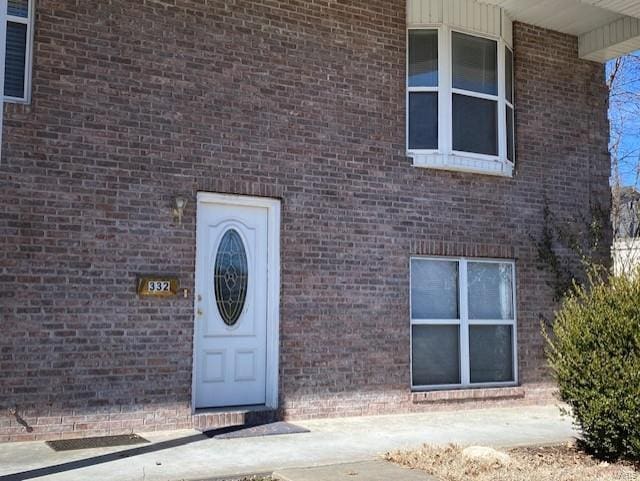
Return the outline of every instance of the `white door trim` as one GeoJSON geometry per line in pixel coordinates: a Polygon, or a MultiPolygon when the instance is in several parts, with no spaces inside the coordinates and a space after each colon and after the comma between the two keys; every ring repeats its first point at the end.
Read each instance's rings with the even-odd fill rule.
{"type": "MultiPolygon", "coordinates": [[[[203,204],[211,203],[235,206],[262,207],[267,209],[268,213],[267,243],[268,241],[267,258],[267,322],[266,345],[266,407],[278,409],[279,355],[279,321],[280,299],[280,201],[276,199],[204,192],[197,192],[197,209],[203,204]]],[[[197,293],[194,292],[194,308],[193,312],[194,330],[192,369],[192,385],[191,402],[192,414],[195,414],[195,397],[197,386],[195,373],[198,337],[195,327],[197,304],[197,293]]],[[[196,259],[198,259],[198,246],[196,241],[196,259]]]]}

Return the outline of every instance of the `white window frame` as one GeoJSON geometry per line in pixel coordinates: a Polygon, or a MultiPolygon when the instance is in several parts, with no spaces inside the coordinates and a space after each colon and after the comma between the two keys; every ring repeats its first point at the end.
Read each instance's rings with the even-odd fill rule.
{"type": "MultiPolygon", "coordinates": [[[[6,31],[7,23],[6,19],[7,9],[7,0],[0,0],[0,87],[0,91],[4,91],[4,75],[5,65],[6,43],[6,31]]],[[[1,105],[0,112],[0,162],[1,160],[1,152],[4,109],[4,104],[1,105]]]]}
{"type": "MultiPolygon", "coordinates": [[[[406,136],[407,156],[412,157],[414,166],[512,177],[515,163],[515,151],[513,162],[507,159],[507,137],[505,67],[506,58],[505,49],[513,50],[502,37],[441,24],[414,26],[407,28],[406,41],[406,136]],[[454,89],[452,85],[452,36],[454,32],[492,40],[497,43],[498,81],[498,96],[459,89],[454,89]],[[454,93],[479,98],[497,101],[498,115],[498,156],[458,151],[453,149],[453,125],[452,106],[454,93]],[[409,87],[409,34],[410,30],[438,30],[438,87],[409,87]],[[411,92],[438,92],[438,149],[409,149],[409,97],[411,92]]],[[[508,104],[514,109],[515,99],[515,87],[514,85],[513,102],[508,104]]]]}
{"type": "MultiPolygon", "coordinates": [[[[10,103],[27,104],[31,104],[32,71],[34,38],[35,10],[35,0],[28,0],[28,13],[27,18],[6,14],[6,24],[11,23],[19,23],[27,26],[26,39],[24,88],[22,97],[4,96],[4,101],[10,103]]],[[[3,94],[4,92],[4,80],[3,82],[3,94]]]]}
{"type": "Polygon", "coordinates": [[[506,149],[505,152],[505,160],[513,165],[515,164],[516,156],[516,141],[515,120],[516,116],[515,111],[515,80],[514,55],[513,48],[509,46],[506,42],[503,42],[502,52],[503,62],[503,76],[505,84],[504,87],[504,103],[505,139],[505,148],[508,149],[508,127],[507,123],[508,119],[507,112],[507,108],[511,108],[513,114],[512,117],[512,126],[513,144],[512,161],[509,161],[508,156],[508,152],[506,149]],[[510,81],[512,86],[512,97],[510,102],[506,96],[506,52],[507,48],[511,53],[512,62],[511,77],[510,81]]]}
{"type": "Polygon", "coordinates": [[[429,391],[518,386],[519,381],[518,373],[517,330],[516,275],[515,260],[506,259],[498,259],[455,257],[412,256],[409,263],[410,277],[409,293],[410,333],[410,363],[411,389],[416,392],[429,391]],[[413,327],[417,325],[454,325],[459,326],[460,378],[461,384],[417,385],[413,385],[413,327]],[[414,319],[412,313],[412,271],[411,264],[415,260],[458,262],[458,301],[459,319],[414,319]],[[512,270],[512,294],[513,320],[470,320],[468,313],[467,267],[469,262],[478,263],[509,264],[512,270]],[[470,381],[469,326],[486,325],[490,326],[503,325],[512,326],[512,350],[513,356],[512,363],[514,380],[505,382],[474,383],[470,381]]]}

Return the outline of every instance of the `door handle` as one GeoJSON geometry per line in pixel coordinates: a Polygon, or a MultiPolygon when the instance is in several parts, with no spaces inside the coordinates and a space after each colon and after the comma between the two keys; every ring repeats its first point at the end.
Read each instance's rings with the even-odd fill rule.
{"type": "Polygon", "coordinates": [[[202,316],[203,315],[203,311],[202,310],[198,308],[197,310],[197,314],[198,316],[202,316]]]}

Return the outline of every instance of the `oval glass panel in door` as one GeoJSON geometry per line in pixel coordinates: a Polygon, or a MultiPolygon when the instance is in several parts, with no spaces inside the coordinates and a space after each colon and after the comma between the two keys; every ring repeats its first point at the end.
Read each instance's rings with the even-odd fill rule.
{"type": "Polygon", "coordinates": [[[214,289],[217,306],[220,314],[226,325],[231,326],[235,325],[241,315],[246,299],[248,280],[248,265],[246,251],[242,240],[238,232],[232,228],[224,233],[219,245],[214,264],[214,289]]]}

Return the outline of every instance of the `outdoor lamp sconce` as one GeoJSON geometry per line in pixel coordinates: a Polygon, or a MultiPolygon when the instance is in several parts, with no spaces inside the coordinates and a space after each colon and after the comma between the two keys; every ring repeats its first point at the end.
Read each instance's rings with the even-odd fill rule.
{"type": "Polygon", "coordinates": [[[187,204],[187,200],[182,197],[176,197],[174,200],[174,207],[172,211],[174,219],[177,220],[178,224],[181,225],[183,216],[184,210],[187,204]]]}

